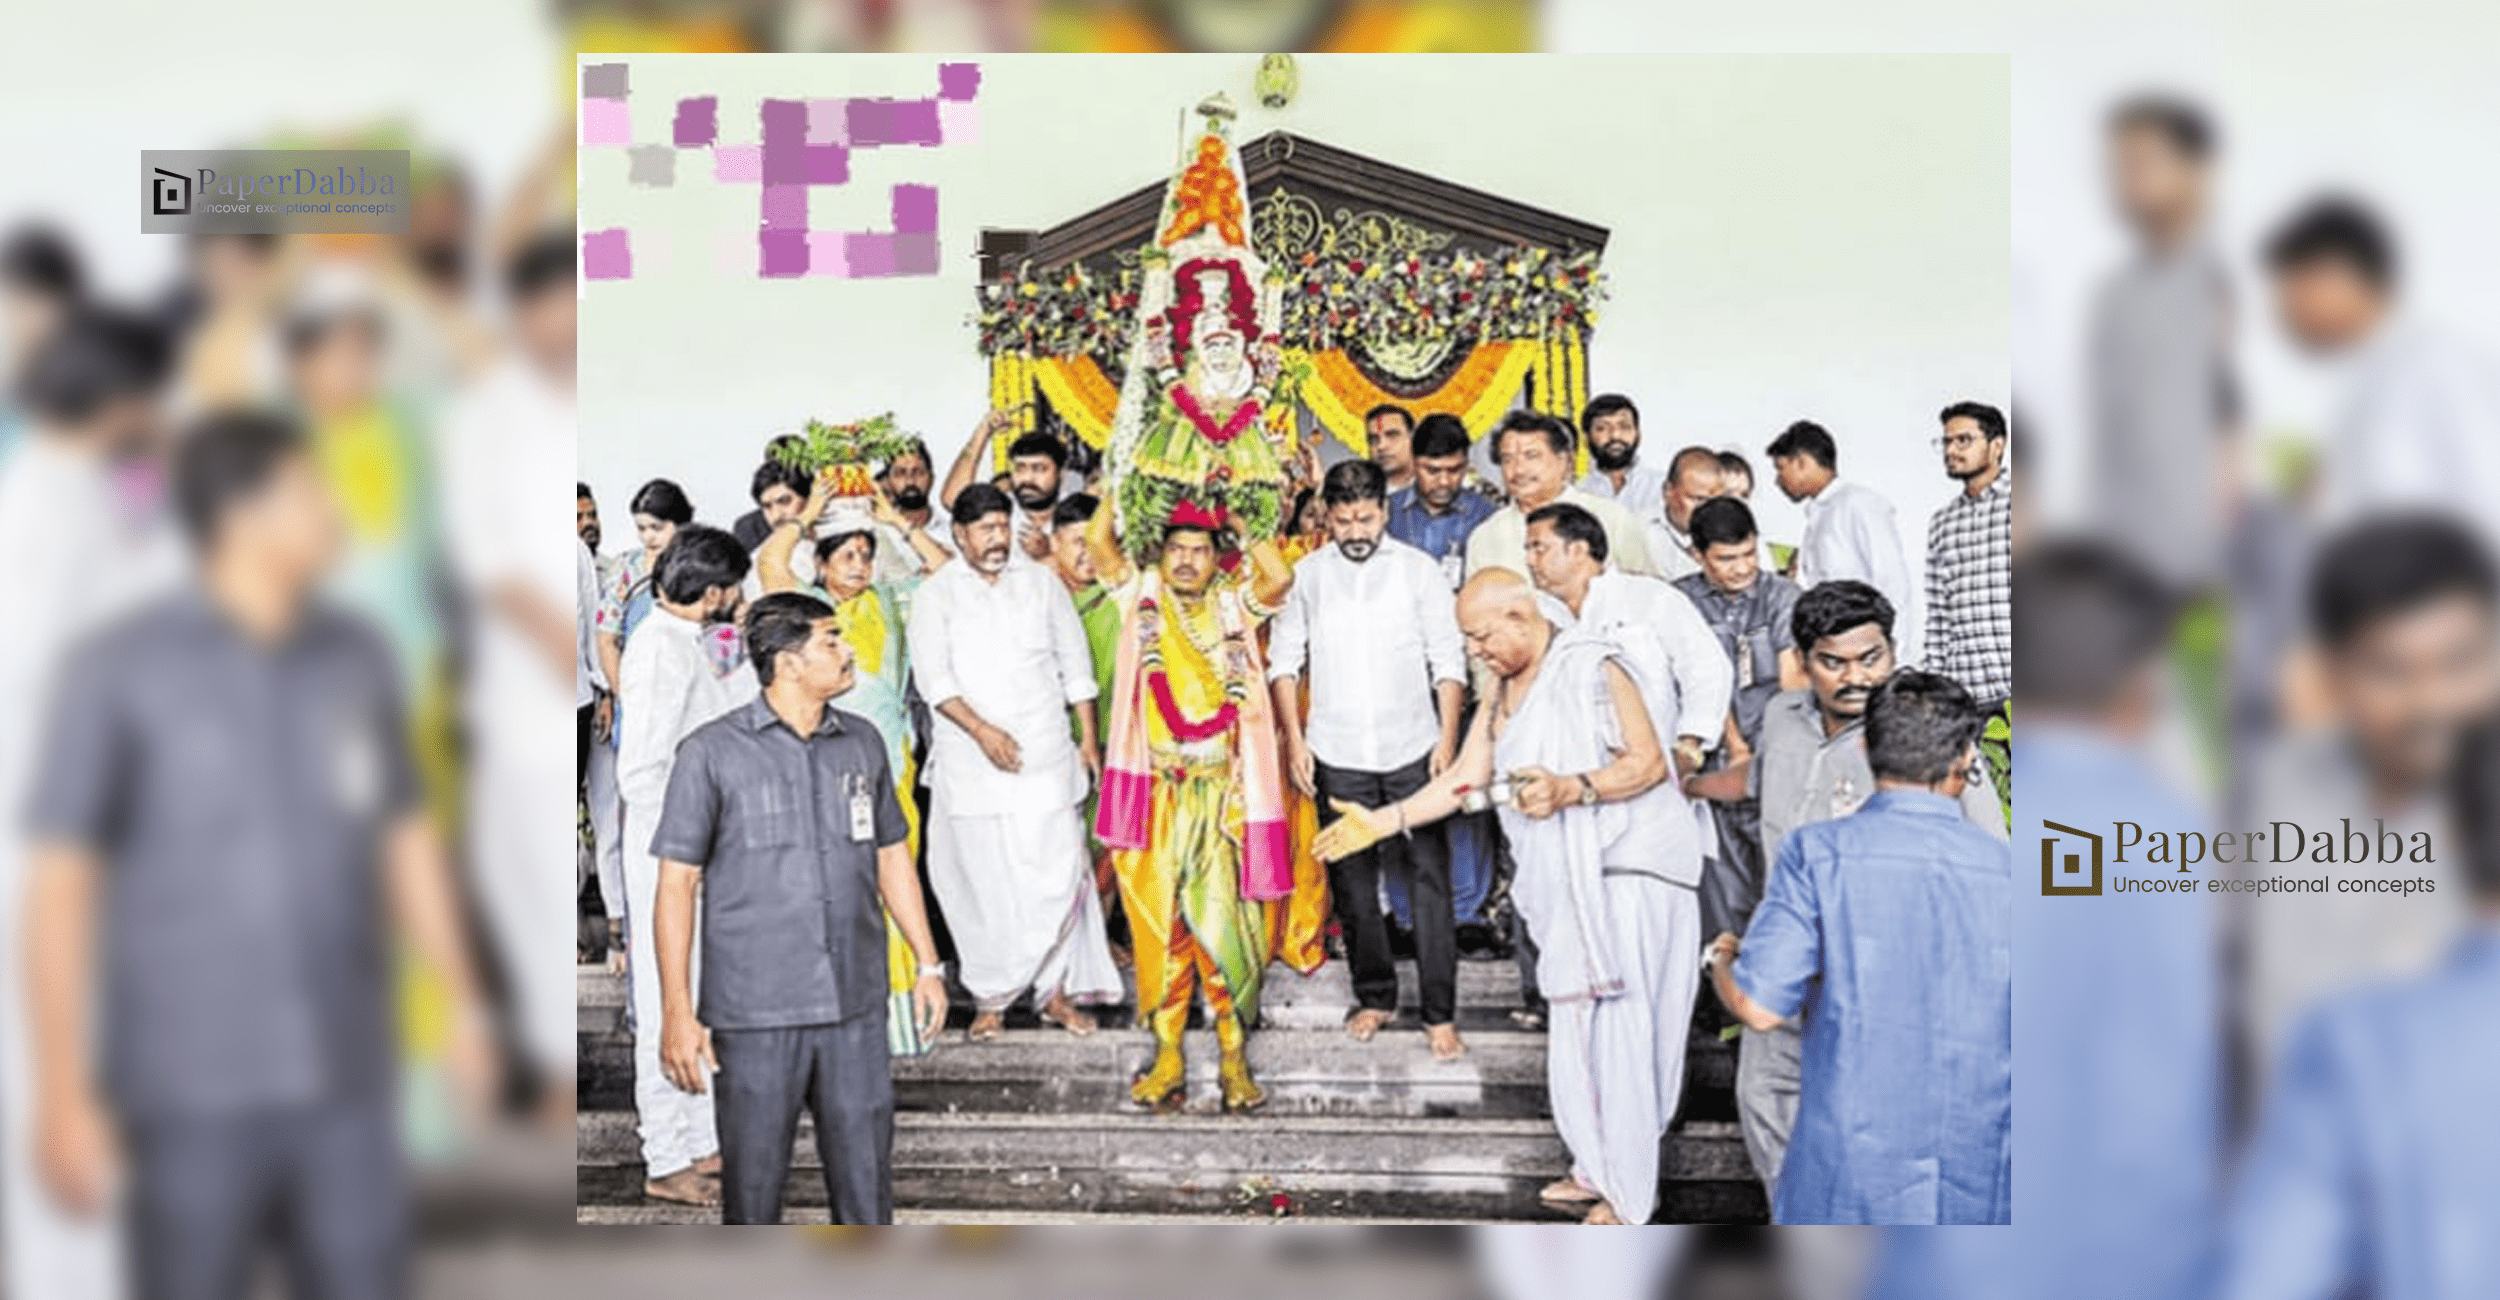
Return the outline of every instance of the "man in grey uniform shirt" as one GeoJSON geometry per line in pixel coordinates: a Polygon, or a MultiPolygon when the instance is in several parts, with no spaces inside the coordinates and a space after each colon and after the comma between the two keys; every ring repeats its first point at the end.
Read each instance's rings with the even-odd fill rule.
{"type": "MultiPolygon", "coordinates": [[[[1759,746],[1750,761],[1688,780],[1687,792],[1722,802],[1758,798],[1762,861],[1775,864],[1784,838],[1801,826],[1851,815],[1876,791],[1864,737],[1865,710],[1872,693],[1894,673],[1893,607],[1877,589],[1851,579],[1820,584],[1797,598],[1792,616],[1792,639],[1802,650],[1808,688],[1774,695],[1762,716],[1759,746]]],[[[1740,1041],[1736,1087],[1739,1116],[1750,1157],[1767,1191],[1775,1189],[1801,1099],[1802,1023],[1793,1021],[1769,1031],[1746,1030],[1740,1041]]],[[[1982,768],[1958,796],[1965,820],[2002,840],[2011,839],[1994,787],[1982,768]]]]}
{"type": "Polygon", "coordinates": [[[387,909],[454,992],[454,1075],[479,1100],[493,1071],[446,862],[420,803],[390,651],[374,631],[313,598],[342,538],[341,518],[297,429],[270,416],[216,416],[182,442],[172,477],[177,506],[201,556],[195,584],[107,627],[70,658],[62,677],[29,813],[34,846],[27,922],[42,1164],[53,1195],[73,1211],[103,1213],[125,1159],[134,1282],[142,1300],[241,1300],[265,1235],[282,1237],[294,1295],[361,1299],[404,1295],[410,1220],[396,1121],[387,909]]]}
{"type": "Polygon", "coordinates": [[[763,689],[760,697],[696,729],[681,743],[651,851],[662,862],[653,926],[662,989],[662,1067],[676,1086],[698,1094],[716,1080],[724,1224],[778,1224],[800,1109],[811,1113],[834,1223],[892,1223],[893,1090],[889,1064],[887,949],[881,900],[920,963],[912,1004],[924,1039],[942,1024],[948,999],[883,742],[872,723],[829,704],[852,685],[854,654],[839,636],[832,607],[804,593],[777,593],[758,600],[745,617],[745,642],[763,689]],[[691,964],[699,892],[704,966],[699,1007],[692,996],[691,964]]]}

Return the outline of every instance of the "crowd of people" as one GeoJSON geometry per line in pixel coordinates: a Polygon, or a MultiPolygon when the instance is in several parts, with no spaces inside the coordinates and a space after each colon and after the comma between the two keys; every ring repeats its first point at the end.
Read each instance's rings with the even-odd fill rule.
{"type": "Polygon", "coordinates": [[[1933,518],[1919,586],[1888,497],[1840,475],[1839,439],[1801,420],[1766,445],[1776,484],[1807,516],[1794,547],[1767,545],[1750,506],[1752,463],[1733,448],[1645,449],[1637,404],[1609,393],[1571,421],[1520,409],[1487,431],[1387,404],[1367,414],[1367,457],[1301,460],[1286,534],[1252,542],[1186,499],[1164,520],[1118,520],[1089,451],[992,411],[940,477],[924,443],[893,455],[863,498],[769,443],[751,479],[751,510],[718,529],[666,478],[632,494],[633,544],[604,552],[601,504],[579,485],[582,768],[592,835],[576,885],[598,884],[585,961],[619,943],[629,971],[647,1197],[720,1209],[726,1223],[777,1223],[796,1120],[811,1112],[837,1222],[891,1217],[892,1056],[930,1050],[953,1000],[970,1000],[965,1043],[999,1041],[1016,1009],[1079,1036],[1124,1002],[1157,1044],[1129,1090],[1138,1105],[1178,1105],[1185,1078],[1181,1030],[1202,987],[1227,1111],[1265,1103],[1246,1048],[1271,963],[1307,976],[1335,952],[1350,974],[1349,1039],[1367,1044],[1399,1022],[1398,960],[1414,960],[1424,1045],[1437,1060],[1459,1059],[1458,962],[1515,959],[1522,1027],[1548,1031],[1550,1104],[1574,1165],[1543,1198],[1589,1223],[1647,1222],[1702,985],[1743,1033],[1737,1091],[1748,1149],[1780,1222],[2005,1222],[2010,1204],[2011,871],[2007,812],[1978,741],[2012,689],[2010,429],[1998,408],[1966,400],[1942,409],[1931,444],[1959,491],[1933,518]],[[1929,634],[1913,668],[1895,623],[1923,592],[1929,634]],[[1478,436],[1491,439],[1499,484],[1469,469],[1478,436]]]}

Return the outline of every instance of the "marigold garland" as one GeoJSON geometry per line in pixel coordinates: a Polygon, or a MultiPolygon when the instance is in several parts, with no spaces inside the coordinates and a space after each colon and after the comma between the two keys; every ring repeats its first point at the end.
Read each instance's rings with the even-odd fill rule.
{"type": "Polygon", "coordinates": [[[1229,162],[1225,139],[1211,131],[1200,138],[1194,158],[1172,192],[1172,220],[1157,241],[1167,247],[1212,224],[1226,243],[1238,246],[1247,244],[1244,206],[1237,177],[1229,162]]]}

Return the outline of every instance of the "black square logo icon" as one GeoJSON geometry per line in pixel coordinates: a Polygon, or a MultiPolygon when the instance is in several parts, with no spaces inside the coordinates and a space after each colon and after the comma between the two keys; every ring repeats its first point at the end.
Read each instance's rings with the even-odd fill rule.
{"type": "Polygon", "coordinates": [[[2089,841],[2090,869],[2088,884],[2073,882],[2082,873],[2082,855],[2078,852],[2064,853],[2064,874],[2068,883],[2061,883],[2057,863],[2060,841],[2045,835],[2041,841],[2041,893],[2045,896],[2097,896],[2103,894],[2103,836],[2043,819],[2042,824],[2045,830],[2073,836],[2089,841]]]}
{"type": "Polygon", "coordinates": [[[189,215],[191,208],[192,183],[189,178],[163,168],[155,168],[152,180],[152,214],[160,216],[169,215],[189,215]]]}

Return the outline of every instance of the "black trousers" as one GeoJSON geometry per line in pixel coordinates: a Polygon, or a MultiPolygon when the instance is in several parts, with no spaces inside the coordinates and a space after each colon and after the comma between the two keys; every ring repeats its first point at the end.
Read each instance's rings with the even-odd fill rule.
{"type": "MultiPolygon", "coordinates": [[[[1411,836],[1393,836],[1329,866],[1331,893],[1344,934],[1357,1002],[1362,1008],[1395,1011],[1398,998],[1398,984],[1379,898],[1379,877],[1384,871],[1406,882],[1415,937],[1423,1022],[1430,1025],[1454,1023],[1456,990],[1456,953],[1448,846],[1442,828],[1436,824],[1413,829],[1411,836]]],[[[1331,800],[1341,799],[1372,808],[1407,797],[1429,782],[1429,760],[1427,756],[1388,773],[1360,772],[1316,764],[1322,825],[1336,820],[1331,800]]]]}
{"type": "Polygon", "coordinates": [[[831,1024],[756,1030],[714,1030],[711,1040],[721,1069],[710,1082],[717,1091],[714,1110],[722,1157],[723,1224],[730,1225],[779,1225],[801,1108],[811,1114],[833,1223],[849,1225],[891,1225],[894,1106],[885,1011],[874,1013],[831,1024]]]}
{"type": "Polygon", "coordinates": [[[397,1113],[388,1091],[376,1089],[363,1096],[224,1116],[136,1122],[128,1126],[132,1177],[128,1243],[138,1300],[242,1300],[250,1293],[254,1264],[264,1246],[280,1250],[292,1295],[323,1300],[394,1300],[407,1294],[413,1212],[402,1169],[397,1113]]]}

